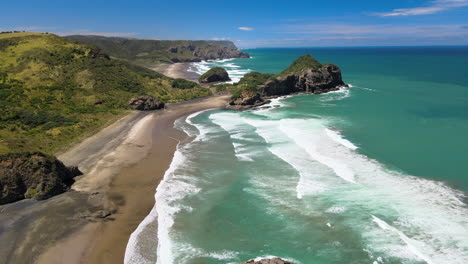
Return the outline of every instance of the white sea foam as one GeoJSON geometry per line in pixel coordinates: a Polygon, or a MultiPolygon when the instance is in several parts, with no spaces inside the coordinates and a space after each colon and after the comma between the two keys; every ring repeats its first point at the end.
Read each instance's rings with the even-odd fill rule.
{"type": "Polygon", "coordinates": [[[185,129],[184,127],[180,127],[184,130],[184,132],[190,136],[195,136],[196,134],[196,138],[193,140],[194,142],[199,141],[203,141],[208,135],[211,131],[207,126],[201,125],[199,124],[195,125],[192,121],[192,119],[206,112],[213,110],[214,109],[207,109],[205,110],[199,111],[191,114],[184,119],[183,118],[176,121],[176,125],[179,125],[179,122],[185,122],[192,126],[194,129],[198,130],[198,133],[194,133],[193,130],[189,129],[185,129]]]}
{"type": "MultiPolygon", "coordinates": [[[[182,174],[177,174],[176,171],[184,165],[187,165],[187,159],[183,152],[191,147],[192,142],[182,147],[178,144],[171,163],[162,180],[156,189],[155,198],[157,202],[148,216],[142,222],[131,236],[126,250],[125,259],[125,264],[140,263],[147,263],[148,261],[138,252],[138,236],[147,225],[152,222],[157,220],[158,224],[157,237],[158,242],[157,251],[157,264],[170,264],[174,262],[173,249],[173,242],[170,235],[170,230],[174,222],[174,217],[180,210],[191,211],[190,207],[184,206],[177,202],[189,195],[192,195],[200,191],[200,188],[188,181],[194,177],[189,177],[182,174]]],[[[194,125],[191,119],[208,110],[204,110],[190,115],[185,119],[187,123],[196,127],[199,131],[194,141],[198,139],[203,138],[204,133],[209,133],[204,128],[194,125]]],[[[184,132],[190,135],[192,133],[179,122],[174,125],[184,130],[184,132]]]]}
{"type": "Polygon", "coordinates": [[[277,128],[278,121],[269,121],[244,119],[245,122],[255,127],[256,127],[256,133],[262,137],[266,142],[270,144],[268,148],[269,151],[292,166],[299,173],[299,180],[296,187],[296,195],[298,199],[302,199],[306,195],[313,195],[324,191],[328,189],[326,180],[322,176],[327,174],[323,167],[317,166],[316,162],[309,157],[303,150],[295,144],[292,144],[284,134],[280,131],[277,128]]]}
{"type": "Polygon", "coordinates": [[[349,182],[355,183],[354,172],[347,164],[327,155],[327,152],[336,147],[325,143],[330,143],[323,140],[323,129],[315,131],[318,135],[312,137],[308,134],[309,132],[307,128],[309,126],[302,120],[291,120],[286,119],[279,121],[279,129],[283,131],[283,132],[300,146],[314,159],[332,169],[336,174],[336,175],[349,182]],[[328,151],[321,151],[320,147],[328,151]]]}
{"type": "Polygon", "coordinates": [[[420,259],[424,261],[428,264],[434,264],[434,262],[427,256],[420,251],[416,245],[416,243],[423,243],[420,241],[416,241],[407,237],[404,233],[397,229],[391,226],[384,221],[377,217],[372,215],[373,221],[381,228],[385,230],[388,230],[397,234],[400,238],[400,239],[406,243],[409,250],[410,251],[416,256],[420,259]]]}
{"type": "MultiPolygon", "coordinates": [[[[304,119],[260,120],[254,119],[245,122],[257,128],[256,132],[268,142],[270,151],[294,167],[301,175],[296,190],[298,198],[302,198],[305,194],[304,190],[312,191],[307,194],[312,194],[317,185],[308,186],[301,180],[304,176],[303,171],[311,171],[320,166],[312,166],[314,159],[333,170],[334,174],[346,180],[359,183],[348,187],[342,187],[330,178],[326,178],[329,173],[323,171],[318,175],[309,175],[312,180],[321,178],[320,183],[325,184],[326,190],[341,189],[335,198],[339,203],[339,207],[355,211],[349,208],[364,208],[375,213],[387,214],[400,218],[393,223],[406,230],[405,235],[414,246],[418,246],[419,251],[436,263],[468,263],[468,254],[465,250],[468,246],[468,232],[466,227],[468,216],[468,211],[465,204],[458,199],[459,193],[441,183],[419,178],[389,170],[381,164],[354,151],[355,147],[333,133],[327,132],[326,121],[314,119],[304,119]],[[299,149],[305,151],[311,160],[305,162],[304,156],[299,149]],[[423,246],[413,241],[423,241],[423,246]]],[[[401,258],[414,258],[414,253],[410,251],[405,251],[395,242],[391,242],[374,229],[363,231],[363,236],[376,251],[401,258]]],[[[324,210],[333,213],[341,213],[337,206],[324,210]]],[[[268,185],[261,188],[267,189],[268,185]]],[[[355,212],[356,217],[360,214],[355,212]]]]}
{"type": "Polygon", "coordinates": [[[329,208],[325,211],[325,212],[337,214],[343,213],[346,209],[344,207],[334,206],[329,208]]]}
{"type": "Polygon", "coordinates": [[[331,139],[340,144],[350,149],[355,150],[358,148],[358,147],[354,145],[354,144],[344,138],[343,137],[339,132],[326,128],[325,129],[326,133],[331,139]]]}
{"type": "Polygon", "coordinates": [[[350,85],[349,87],[341,87],[339,90],[333,91],[328,92],[320,95],[320,101],[325,102],[342,100],[351,96],[351,92],[350,88],[354,87],[350,85]]]}
{"type": "Polygon", "coordinates": [[[245,136],[251,133],[246,125],[242,120],[237,117],[237,114],[231,113],[218,113],[216,114],[210,115],[210,119],[216,124],[222,128],[229,133],[233,147],[234,147],[235,155],[239,161],[254,161],[254,158],[257,152],[251,147],[252,140],[245,136]]]}
{"type": "Polygon", "coordinates": [[[235,83],[239,81],[243,76],[251,71],[251,69],[242,69],[242,67],[232,62],[235,59],[224,59],[222,60],[214,60],[198,62],[196,63],[192,63],[188,70],[189,71],[194,72],[201,75],[209,70],[214,67],[221,67],[225,68],[229,75],[232,80],[226,83],[235,83]]]}

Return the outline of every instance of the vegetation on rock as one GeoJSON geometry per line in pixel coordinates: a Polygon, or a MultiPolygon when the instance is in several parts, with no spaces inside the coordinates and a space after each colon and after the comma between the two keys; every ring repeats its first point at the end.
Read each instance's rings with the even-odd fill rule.
{"type": "Polygon", "coordinates": [[[220,82],[229,81],[231,80],[227,72],[224,68],[220,67],[214,67],[209,70],[200,76],[198,79],[200,83],[205,83],[220,82]]]}
{"type": "Polygon", "coordinates": [[[306,69],[318,70],[321,66],[322,67],[321,63],[314,58],[309,54],[307,54],[302,56],[297,59],[287,68],[280,73],[281,75],[292,74],[300,73],[302,71],[306,69]]]}
{"type": "Polygon", "coordinates": [[[336,65],[327,63],[322,64],[315,59],[310,55],[305,55],[300,57],[287,68],[279,74],[267,74],[256,72],[251,72],[245,75],[238,83],[232,84],[216,85],[216,91],[230,91],[232,95],[230,104],[232,108],[239,109],[243,109],[250,105],[250,106],[262,104],[267,102],[260,97],[279,96],[298,92],[313,93],[321,93],[336,90],[341,86],[345,85],[342,80],[341,71],[336,65]]]}

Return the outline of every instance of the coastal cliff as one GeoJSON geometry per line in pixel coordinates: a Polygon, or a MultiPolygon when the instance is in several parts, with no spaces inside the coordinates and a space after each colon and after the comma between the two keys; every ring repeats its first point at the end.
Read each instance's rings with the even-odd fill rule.
{"type": "Polygon", "coordinates": [[[232,109],[239,110],[261,105],[267,103],[269,97],[273,97],[287,95],[297,93],[308,93],[319,94],[337,90],[341,87],[348,87],[343,81],[340,68],[334,64],[328,63],[321,64],[310,55],[304,55],[292,63],[289,67],[279,74],[266,74],[254,72],[245,75],[238,83],[231,86],[227,85],[221,88],[231,90],[232,96],[228,108],[232,109]]]}
{"type": "Polygon", "coordinates": [[[234,58],[250,58],[247,53],[239,51],[233,42],[229,41],[213,41],[198,40],[194,41],[188,40],[157,40],[99,36],[81,35],[71,35],[64,38],[81,43],[89,44],[98,47],[111,56],[117,58],[122,59],[144,66],[153,66],[160,63],[189,62],[198,62],[204,60],[208,60],[234,58]]]}

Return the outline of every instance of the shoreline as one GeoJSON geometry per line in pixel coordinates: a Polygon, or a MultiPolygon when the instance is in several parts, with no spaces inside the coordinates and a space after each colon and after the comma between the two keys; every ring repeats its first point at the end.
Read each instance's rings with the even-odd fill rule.
{"type": "Polygon", "coordinates": [[[97,208],[89,214],[104,212],[105,217],[94,219],[81,219],[74,230],[67,230],[67,235],[50,243],[36,259],[35,263],[120,263],[124,260],[126,246],[132,233],[150,212],[155,203],[154,194],[158,185],[171,162],[179,140],[183,140],[187,135],[173,127],[175,121],[192,113],[208,109],[225,107],[228,96],[212,96],[179,103],[169,104],[167,109],[161,111],[141,112],[125,117],[91,138],[87,139],[62,155],[68,164],[84,163],[88,166],[84,166],[85,175],[78,179],[72,187],[73,191],[56,197],[64,200],[69,193],[79,193],[83,198],[74,202],[78,204],[91,204],[97,208]],[[118,128],[122,129],[117,137],[106,143],[112,145],[105,148],[98,156],[87,156],[100,140],[108,140],[110,135],[118,128]],[[88,165],[93,162],[93,166],[88,165]]]}

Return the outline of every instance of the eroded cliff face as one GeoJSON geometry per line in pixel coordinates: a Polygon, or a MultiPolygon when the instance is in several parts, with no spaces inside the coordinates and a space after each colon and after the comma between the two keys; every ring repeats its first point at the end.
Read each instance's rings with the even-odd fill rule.
{"type": "Polygon", "coordinates": [[[261,96],[278,96],[301,92],[318,94],[340,89],[338,88],[341,86],[346,86],[342,80],[341,71],[338,66],[331,64],[324,64],[319,70],[309,69],[303,70],[302,72],[294,74],[280,75],[273,79],[268,81],[257,90],[261,96]]]}
{"type": "Polygon", "coordinates": [[[9,154],[0,156],[0,204],[11,203],[22,199],[29,198],[39,200],[46,199],[69,190],[74,181],[74,177],[83,174],[75,167],[67,167],[60,161],[53,156],[49,156],[39,152],[25,153],[9,154]]]}

